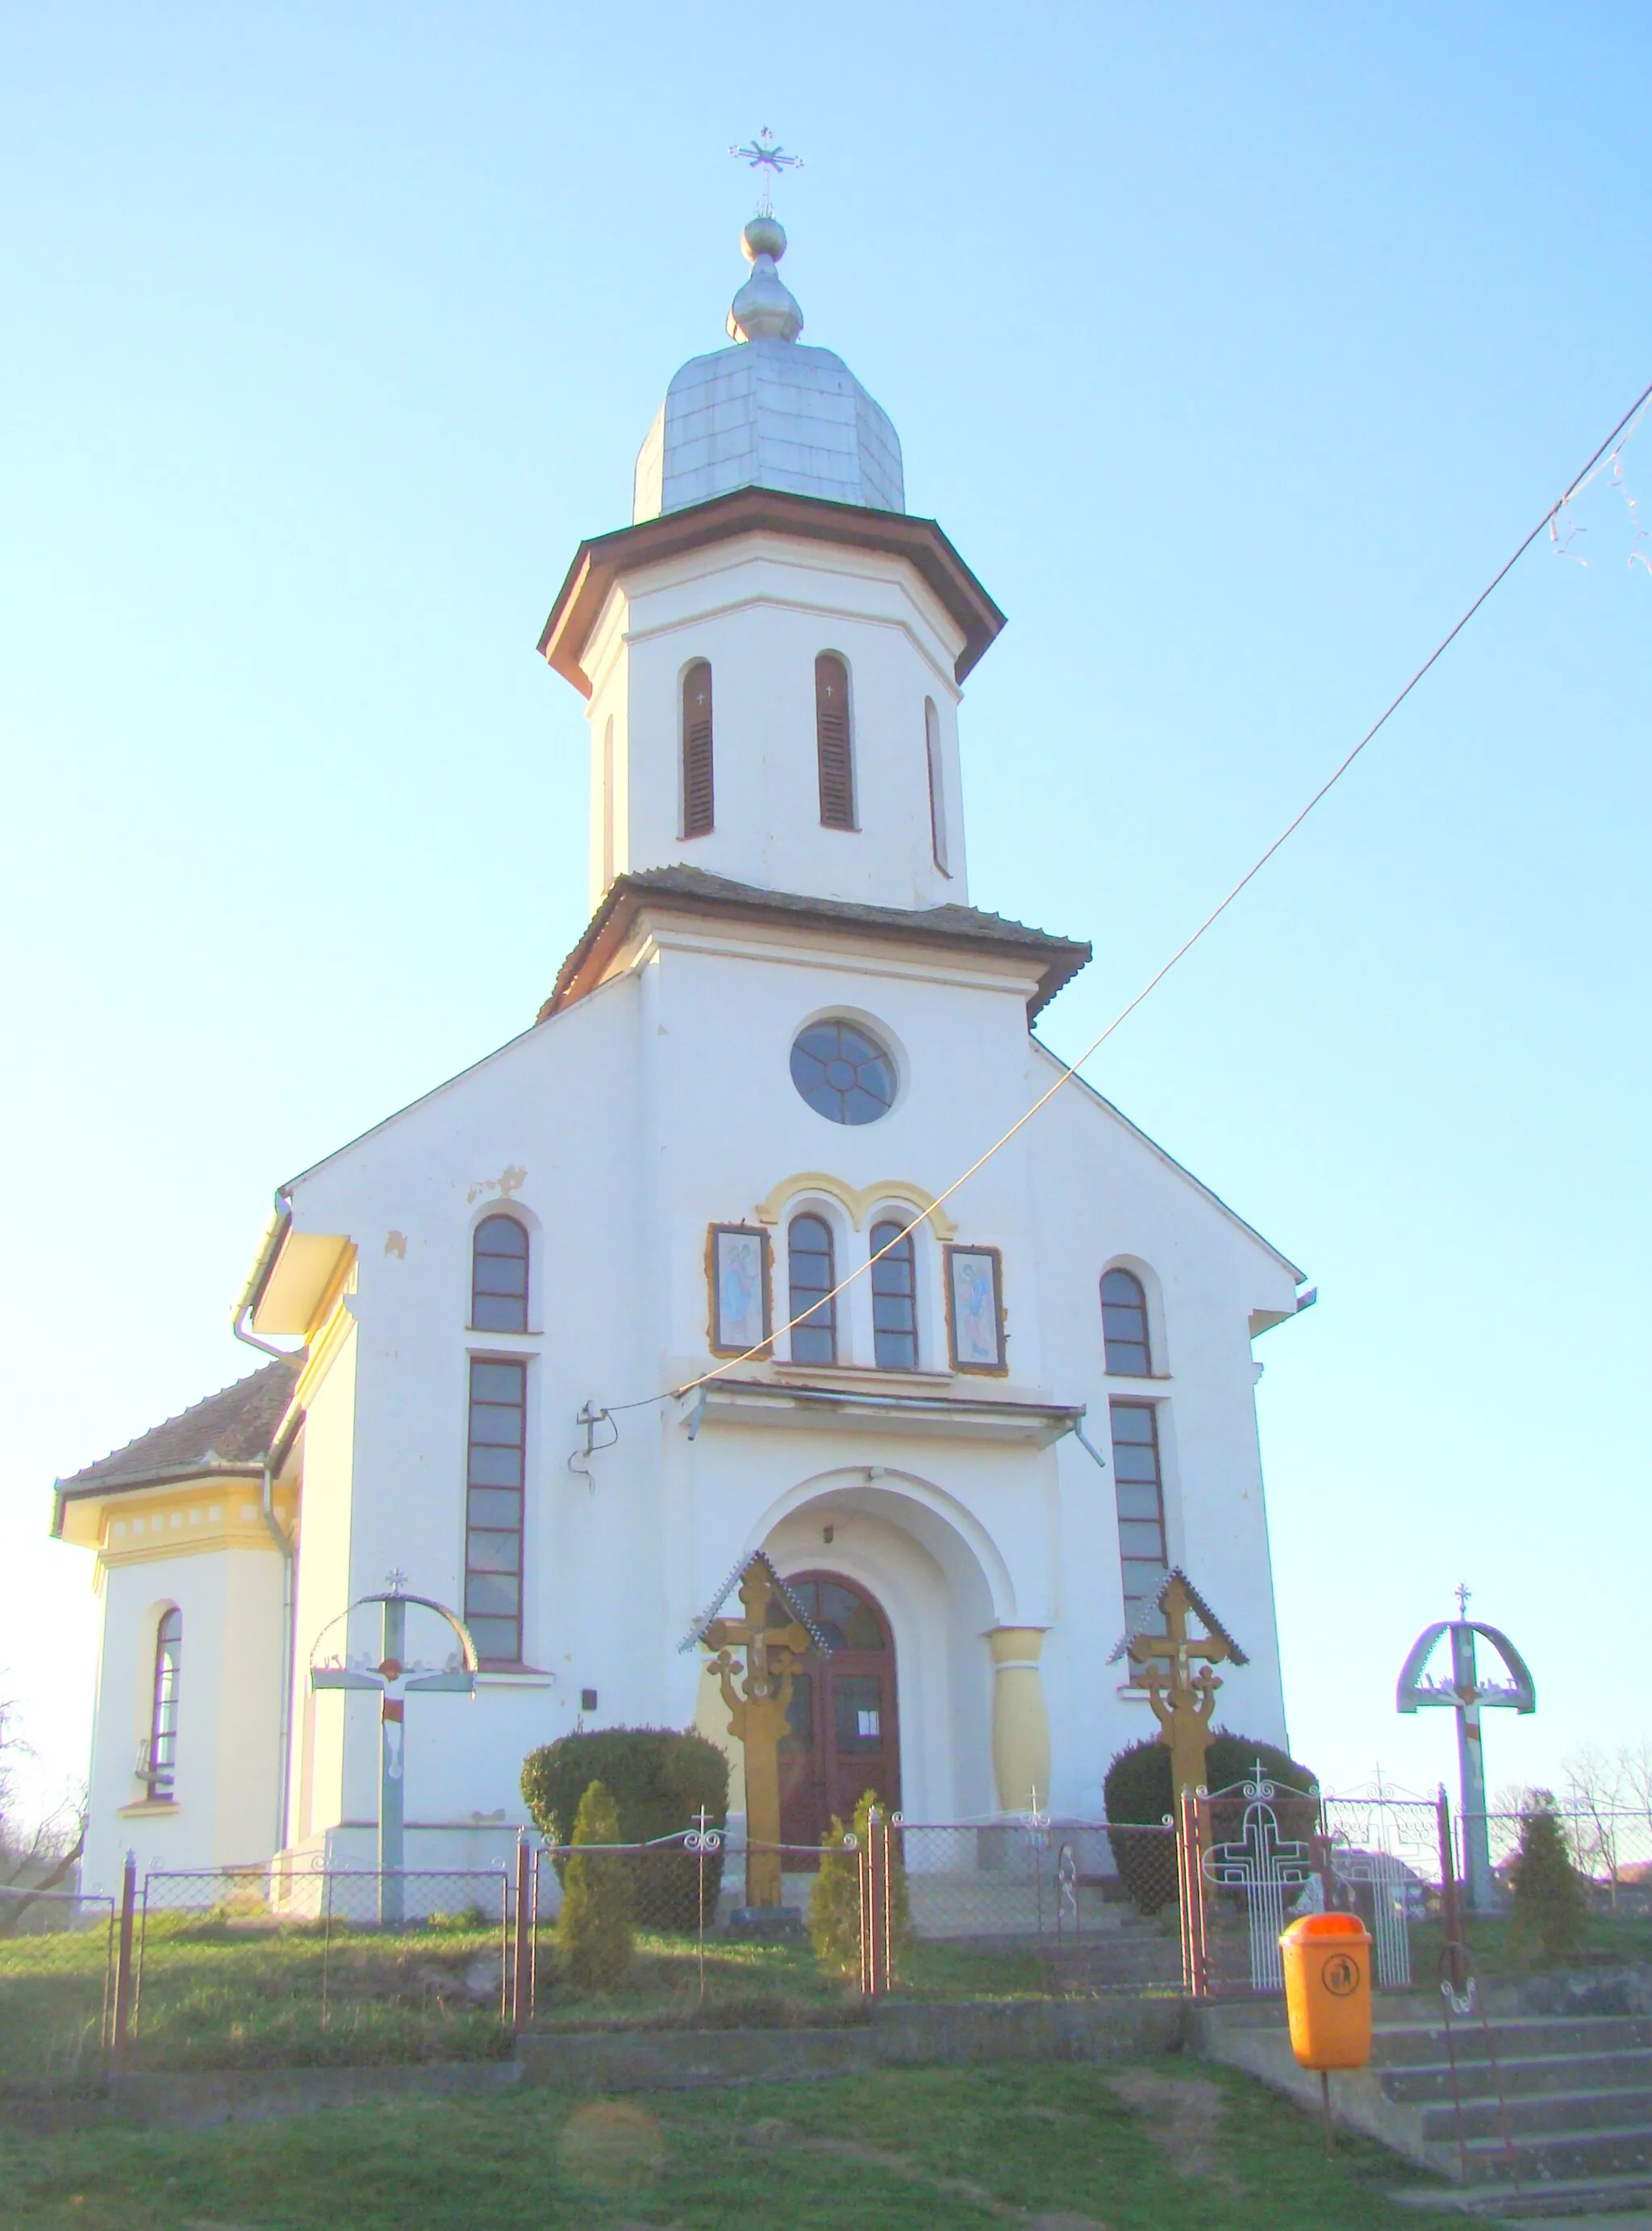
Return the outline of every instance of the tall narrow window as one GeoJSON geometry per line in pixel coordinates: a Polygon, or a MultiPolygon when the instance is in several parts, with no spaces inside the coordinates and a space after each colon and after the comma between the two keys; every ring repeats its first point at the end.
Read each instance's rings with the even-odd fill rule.
{"type": "Polygon", "coordinates": [[[913,1236],[900,1222],[885,1220],[874,1226],[871,1236],[874,1361],[880,1368],[915,1369],[918,1362],[915,1292],[915,1264],[913,1236]],[[887,1245],[889,1252],[879,1253],[887,1245]]]}
{"type": "Polygon", "coordinates": [[[474,1241],[471,1324],[474,1329],[520,1332],[527,1331],[529,1245],[527,1232],[514,1217],[501,1214],[487,1217],[477,1227],[474,1241]]]}
{"type": "Polygon", "coordinates": [[[926,698],[924,709],[932,855],[936,868],[950,877],[947,841],[944,774],[939,718],[934,701],[926,698]]]}
{"type": "Polygon", "coordinates": [[[1108,1373],[1145,1377],[1151,1374],[1151,1367],[1145,1297],[1140,1281],[1129,1271],[1117,1267],[1104,1274],[1100,1285],[1106,1368],[1108,1373]]]}
{"type": "Polygon", "coordinates": [[[712,668],[701,660],[691,665],[683,676],[681,715],[682,753],[682,834],[687,838],[711,833],[714,824],[713,743],[712,668]]]}
{"type": "Polygon", "coordinates": [[[176,1762],[182,1623],[181,1612],[174,1606],[163,1613],[158,1624],[152,1680],[150,1732],[141,1769],[151,1799],[170,1800],[173,1795],[176,1762]]]}
{"type": "Polygon", "coordinates": [[[806,1212],[793,1218],[789,1229],[790,1317],[803,1319],[792,1326],[790,1353],[794,1362],[829,1365],[837,1361],[835,1304],[829,1297],[835,1284],[833,1245],[830,1229],[823,1218],[806,1212]]]}
{"type": "Polygon", "coordinates": [[[611,714],[605,722],[603,751],[602,778],[603,792],[601,803],[602,855],[601,867],[602,888],[604,892],[613,881],[615,868],[616,801],[615,795],[615,722],[611,714]]]}
{"type": "Polygon", "coordinates": [[[848,670],[842,659],[833,653],[822,653],[816,660],[816,695],[820,818],[823,826],[851,831],[855,825],[852,747],[848,670]]]}
{"type": "Polygon", "coordinates": [[[1126,1634],[1136,1633],[1164,1582],[1168,1568],[1157,1415],[1154,1404],[1116,1401],[1109,1406],[1126,1634]]]}
{"type": "Polygon", "coordinates": [[[526,1367],[522,1361],[477,1359],[471,1361],[469,1387],[465,1620],[481,1659],[498,1664],[520,1663],[524,1472],[526,1367]]]}

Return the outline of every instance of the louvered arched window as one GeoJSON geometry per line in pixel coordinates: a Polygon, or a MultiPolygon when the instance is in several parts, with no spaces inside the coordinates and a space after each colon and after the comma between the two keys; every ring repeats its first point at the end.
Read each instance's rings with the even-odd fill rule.
{"type": "Polygon", "coordinates": [[[851,831],[855,826],[853,757],[848,669],[843,660],[835,653],[820,653],[816,661],[816,698],[820,818],[823,826],[851,831]]]}
{"type": "Polygon", "coordinates": [[[897,1221],[887,1220],[874,1225],[871,1236],[874,1360],[877,1368],[914,1370],[918,1363],[914,1250],[912,1232],[897,1221]]]}
{"type": "Polygon", "coordinates": [[[171,1799],[173,1794],[176,1762],[182,1621],[180,1611],[174,1606],[164,1612],[158,1622],[152,1683],[150,1729],[141,1774],[152,1799],[171,1799]]]}
{"type": "Polygon", "coordinates": [[[829,1297],[835,1284],[833,1242],[830,1228],[823,1218],[810,1212],[793,1217],[789,1228],[790,1318],[803,1320],[793,1324],[791,1335],[791,1357],[794,1362],[831,1365],[836,1361],[835,1303],[829,1297]]]}
{"type": "Polygon", "coordinates": [[[924,705],[926,746],[932,831],[932,849],[934,863],[940,872],[950,876],[940,724],[938,710],[932,699],[926,698],[924,705]]]}
{"type": "Polygon", "coordinates": [[[712,832],[714,824],[713,686],[712,668],[707,661],[698,661],[689,666],[683,676],[681,708],[682,835],[691,838],[712,832]]]}
{"type": "Polygon", "coordinates": [[[485,1218],[476,1228],[474,1244],[471,1328],[525,1333],[528,1329],[529,1240],[525,1228],[513,1216],[497,1214],[485,1218]]]}
{"type": "Polygon", "coordinates": [[[1141,1282],[1129,1271],[1115,1267],[1103,1275],[1100,1288],[1106,1362],[1108,1373],[1145,1377],[1152,1374],[1145,1297],[1141,1282]]]}

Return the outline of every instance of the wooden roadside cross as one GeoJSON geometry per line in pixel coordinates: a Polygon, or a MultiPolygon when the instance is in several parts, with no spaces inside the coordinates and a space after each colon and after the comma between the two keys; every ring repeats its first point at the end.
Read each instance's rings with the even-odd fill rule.
{"type": "Polygon", "coordinates": [[[1248,1658],[1179,1568],[1171,1569],[1150,1613],[1162,1617],[1164,1631],[1156,1633],[1139,1627],[1116,1648],[1111,1663],[1126,1656],[1138,1672],[1159,1728],[1159,1741],[1170,1749],[1173,1799],[1206,1786],[1205,1763],[1216,1694],[1223,1685],[1212,1668],[1218,1663],[1246,1664],[1248,1658]],[[1189,1615],[1196,1616],[1206,1631],[1203,1637],[1189,1635],[1189,1615]]]}
{"type": "Polygon", "coordinates": [[[706,1670],[717,1677],[733,1732],[744,1746],[746,1824],[745,1904],[748,1909],[781,1906],[783,1874],[778,1756],[796,1676],[812,1655],[825,1653],[818,1638],[796,1615],[796,1607],[766,1556],[759,1551],[739,1574],[740,1619],[711,1618],[697,1630],[698,1641],[714,1653],[706,1670]],[[794,1615],[778,1626],[770,1622],[776,1606],[794,1615]],[[743,1685],[735,1678],[743,1669],[743,1685]]]}

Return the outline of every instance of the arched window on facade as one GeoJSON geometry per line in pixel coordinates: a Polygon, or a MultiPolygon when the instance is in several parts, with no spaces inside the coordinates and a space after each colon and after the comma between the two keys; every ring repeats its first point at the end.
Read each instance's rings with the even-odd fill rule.
{"type": "Polygon", "coordinates": [[[873,1226],[870,1242],[875,1365],[881,1368],[916,1370],[918,1363],[914,1249],[913,1235],[900,1222],[887,1219],[873,1226]]]}
{"type": "Polygon", "coordinates": [[[485,1218],[476,1228],[474,1243],[471,1328],[525,1333],[528,1329],[529,1239],[525,1227],[513,1216],[497,1214],[485,1218]]]}
{"type": "Polygon", "coordinates": [[[1100,1287],[1106,1366],[1107,1373],[1145,1377],[1152,1374],[1145,1296],[1140,1281],[1128,1271],[1114,1267],[1103,1276],[1100,1287]]]}
{"type": "Polygon", "coordinates": [[[681,708],[682,799],[682,834],[687,838],[711,833],[714,824],[713,740],[712,668],[708,663],[700,660],[690,665],[683,676],[681,708]]]}
{"type": "Polygon", "coordinates": [[[830,652],[818,655],[815,669],[820,823],[829,829],[853,830],[855,825],[853,755],[848,671],[842,658],[830,652]]]}
{"type": "Polygon", "coordinates": [[[939,715],[933,700],[926,698],[924,709],[926,758],[932,831],[932,850],[935,865],[943,874],[950,876],[939,715]]]}
{"type": "Polygon", "coordinates": [[[178,1607],[169,1607],[158,1622],[152,1679],[149,1735],[141,1773],[152,1799],[170,1800],[173,1794],[176,1762],[182,1620],[178,1607]]]}
{"type": "Polygon", "coordinates": [[[828,1298],[835,1284],[833,1238],[829,1225],[818,1215],[804,1212],[791,1219],[788,1237],[790,1317],[803,1320],[792,1325],[790,1353],[794,1362],[831,1365],[837,1361],[836,1303],[828,1298]]]}

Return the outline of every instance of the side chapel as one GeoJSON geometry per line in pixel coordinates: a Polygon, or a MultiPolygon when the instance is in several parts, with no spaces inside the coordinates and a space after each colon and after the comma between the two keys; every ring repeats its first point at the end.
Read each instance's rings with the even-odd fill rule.
{"type": "Polygon", "coordinates": [[[474,1700],[409,1713],[407,1865],[496,1864],[523,1815],[517,1776],[528,1749],[578,1725],[696,1723],[741,1761],[718,1684],[694,1644],[758,1549],[833,1649],[797,1683],[782,1762],[782,1833],[810,1842],[869,1785],[913,1820],[980,1820],[1029,1809],[1095,1818],[1111,1754],[1155,1728],[1139,1671],[1113,1657],[1177,1565],[1193,1574],[1248,1652],[1223,1701],[1229,1723],[1285,1742],[1250,1343],[1311,1300],[1294,1266],[1087,1084],[1076,1080],[943,1206],[935,1199],[1060,1073],[1032,1027],[1091,949],[971,904],[958,721],[963,685],[1003,624],[999,609],[937,523],[905,510],[901,448],[889,419],[836,355],[801,343],[802,313],[778,270],[786,236],[767,214],[747,223],[727,345],[679,370],[636,458],[632,521],[579,546],[539,646],[552,670],[586,698],[590,738],[590,922],[522,1035],[281,1187],[235,1317],[273,1361],[55,1487],[54,1532],[90,1554],[103,1607],[86,1879],[109,1888],[127,1846],[163,1866],[372,1865],[380,1757],[373,1700],[310,1687],[318,1639],[389,1576],[462,1613],[481,1663],[474,1700]],[[734,1360],[682,1397],[619,1409],[734,1360]],[[914,1225],[836,1300],[839,1280],[914,1225]]]}

